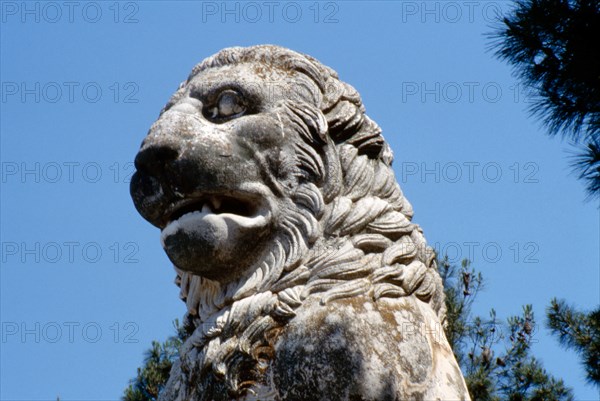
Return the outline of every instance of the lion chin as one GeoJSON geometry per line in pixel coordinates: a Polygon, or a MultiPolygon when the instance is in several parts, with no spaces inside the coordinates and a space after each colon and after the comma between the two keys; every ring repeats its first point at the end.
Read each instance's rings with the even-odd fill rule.
{"type": "Polygon", "coordinates": [[[161,393],[160,400],[390,400],[469,399],[464,380],[443,331],[445,312],[443,290],[432,249],[427,245],[420,228],[412,222],[412,208],[400,190],[391,168],[392,154],[377,125],[366,116],[359,94],[332,70],[311,57],[278,46],[265,45],[246,48],[227,48],[198,64],[169,101],[144,140],[135,161],[136,171],[131,182],[131,194],[139,214],[161,230],[161,242],[176,271],[182,299],[187,303],[186,324],[190,333],[171,372],[169,381],[161,393]]]}

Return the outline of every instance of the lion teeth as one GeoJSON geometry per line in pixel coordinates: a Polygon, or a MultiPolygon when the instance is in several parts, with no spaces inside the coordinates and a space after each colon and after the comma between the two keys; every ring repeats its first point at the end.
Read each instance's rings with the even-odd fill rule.
{"type": "Polygon", "coordinates": [[[212,211],[209,206],[208,203],[205,203],[202,207],[201,212],[204,214],[208,214],[212,213],[212,211]]]}
{"type": "Polygon", "coordinates": [[[221,206],[222,202],[220,198],[214,197],[211,198],[211,203],[213,207],[214,210],[216,211],[221,208],[221,206]]]}

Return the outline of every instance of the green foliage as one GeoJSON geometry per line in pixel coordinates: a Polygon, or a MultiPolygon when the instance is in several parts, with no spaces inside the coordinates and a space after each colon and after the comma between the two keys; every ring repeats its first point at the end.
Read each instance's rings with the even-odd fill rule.
{"type": "Polygon", "coordinates": [[[171,368],[173,363],[179,356],[179,349],[186,337],[187,333],[184,327],[180,325],[178,320],[174,320],[174,327],[177,334],[172,336],[162,343],[155,341],[152,342],[152,347],[146,353],[143,367],[137,369],[137,377],[132,380],[123,397],[123,401],[156,401],[161,390],[168,380],[171,368]]]}
{"type": "Polygon", "coordinates": [[[596,0],[518,0],[513,11],[502,19],[502,23],[491,36],[495,39],[493,46],[498,57],[506,61],[513,67],[516,74],[533,93],[531,112],[542,119],[552,135],[560,133],[583,146],[583,151],[573,164],[586,184],[589,197],[600,197],[600,162],[598,155],[600,140],[600,58],[600,2],[596,0]]]}
{"type": "Polygon", "coordinates": [[[575,170],[579,172],[578,178],[587,183],[587,190],[590,199],[600,194],[600,138],[591,138],[585,146],[580,146],[581,149],[575,155],[572,159],[571,165],[575,170]]]}
{"type": "Polygon", "coordinates": [[[473,400],[482,401],[518,401],[573,400],[572,390],[566,387],[562,380],[555,378],[544,370],[540,361],[531,355],[531,347],[533,343],[536,325],[531,305],[524,305],[522,315],[510,317],[504,325],[497,319],[495,311],[491,309],[488,319],[473,315],[471,309],[478,293],[483,287],[483,279],[480,273],[475,271],[467,260],[463,261],[460,267],[450,264],[447,259],[437,262],[446,292],[447,318],[446,334],[464,374],[466,383],[473,400]]]}
{"type": "Polygon", "coordinates": [[[567,348],[575,350],[582,358],[582,364],[585,370],[588,381],[596,386],[600,387],[600,306],[588,313],[576,310],[574,307],[567,305],[564,300],[553,299],[547,310],[547,325],[551,332],[558,337],[561,344],[567,348]]]}
{"type": "Polygon", "coordinates": [[[483,283],[481,274],[475,272],[470,267],[470,262],[464,259],[460,268],[459,267],[449,264],[447,258],[439,263],[439,271],[443,281],[445,289],[447,313],[446,330],[446,335],[450,345],[455,352],[457,360],[461,366],[464,364],[466,356],[463,351],[471,329],[469,322],[472,304],[475,299],[478,292],[482,289],[483,283]]]}

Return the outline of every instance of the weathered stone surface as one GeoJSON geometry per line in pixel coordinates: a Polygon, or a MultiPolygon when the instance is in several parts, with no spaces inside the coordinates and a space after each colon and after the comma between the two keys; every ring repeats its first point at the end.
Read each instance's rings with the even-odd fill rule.
{"type": "Polygon", "coordinates": [[[226,49],[198,64],[170,100],[150,130],[136,158],[136,171],[130,187],[136,207],[143,217],[161,229],[162,246],[174,264],[182,297],[189,309],[185,319],[193,333],[185,343],[167,385],[160,400],[469,400],[464,381],[443,332],[444,296],[433,253],[417,225],[411,222],[412,208],[400,190],[391,168],[392,154],[377,125],[367,117],[357,91],[312,57],[274,46],[226,49]]]}

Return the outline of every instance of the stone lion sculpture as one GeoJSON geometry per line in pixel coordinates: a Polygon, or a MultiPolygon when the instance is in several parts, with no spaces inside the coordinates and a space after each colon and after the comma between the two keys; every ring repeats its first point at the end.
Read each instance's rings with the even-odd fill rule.
{"type": "Polygon", "coordinates": [[[311,57],[281,47],[263,46],[227,48],[199,63],[169,101],[147,135],[136,158],[131,191],[136,208],[145,219],[161,229],[161,242],[177,273],[176,282],[187,305],[186,321],[191,329],[161,395],[161,400],[469,400],[464,380],[443,331],[445,309],[443,289],[432,251],[418,226],[411,222],[413,209],[400,190],[391,167],[392,153],[376,123],[367,116],[356,89],[339,80],[337,73],[311,57]]]}

